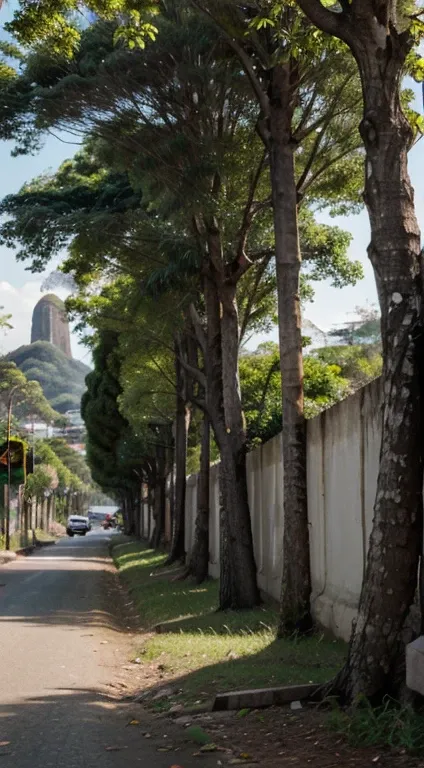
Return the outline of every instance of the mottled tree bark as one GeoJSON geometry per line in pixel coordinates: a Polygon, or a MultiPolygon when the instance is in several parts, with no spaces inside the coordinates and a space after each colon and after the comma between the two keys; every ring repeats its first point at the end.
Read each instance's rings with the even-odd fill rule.
{"type": "Polygon", "coordinates": [[[304,414],[302,338],[301,327],[300,284],[301,258],[298,227],[297,194],[294,159],[295,146],[292,140],[292,122],[297,84],[293,90],[291,80],[292,68],[289,63],[275,66],[270,73],[269,102],[269,129],[270,163],[274,224],[279,327],[280,368],[282,377],[283,415],[284,515],[283,567],[279,635],[308,632],[312,626],[310,607],[311,582],[306,473],[306,434],[304,414]]]}
{"type": "Polygon", "coordinates": [[[220,451],[221,463],[220,468],[221,522],[220,581],[220,610],[251,608],[261,602],[257,584],[256,571],[247,488],[246,461],[246,439],[238,376],[238,343],[239,337],[237,307],[235,297],[235,285],[224,279],[213,266],[223,264],[219,233],[211,232],[208,239],[211,262],[209,275],[205,280],[205,300],[208,326],[207,371],[207,392],[208,412],[220,451]]]}
{"type": "Polygon", "coordinates": [[[422,380],[421,373],[423,354],[422,303],[422,264],[419,227],[416,218],[413,193],[407,169],[407,153],[411,145],[412,133],[400,105],[400,86],[405,59],[413,43],[407,31],[399,30],[395,4],[387,0],[354,0],[348,13],[334,14],[314,0],[299,0],[299,4],[318,26],[344,40],[352,50],[358,64],[363,88],[364,114],[360,128],[366,152],[365,177],[365,199],[371,223],[371,241],[368,253],[374,269],[380,302],[383,351],[383,385],[384,389],[382,442],[373,524],[357,620],[353,630],[347,663],[336,683],[346,701],[352,701],[359,693],[375,698],[392,689],[393,675],[399,656],[399,640],[415,594],[422,537],[422,497],[423,477],[422,454],[422,380]]]}

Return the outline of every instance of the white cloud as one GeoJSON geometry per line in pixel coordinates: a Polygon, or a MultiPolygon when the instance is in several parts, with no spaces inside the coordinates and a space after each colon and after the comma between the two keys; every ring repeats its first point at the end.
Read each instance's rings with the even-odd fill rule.
{"type": "MultiPolygon", "coordinates": [[[[0,281],[0,305],[4,308],[1,312],[12,315],[10,322],[13,328],[0,335],[0,353],[4,354],[30,343],[32,315],[34,307],[44,293],[49,291],[41,291],[42,280],[27,282],[18,288],[5,281],[0,281]]],[[[78,343],[78,339],[75,334],[71,334],[72,353],[75,358],[83,360],[86,364],[90,364],[90,359],[87,349],[78,343]]],[[[60,298],[65,299],[68,294],[66,290],[58,289],[54,291],[60,298]]]]}

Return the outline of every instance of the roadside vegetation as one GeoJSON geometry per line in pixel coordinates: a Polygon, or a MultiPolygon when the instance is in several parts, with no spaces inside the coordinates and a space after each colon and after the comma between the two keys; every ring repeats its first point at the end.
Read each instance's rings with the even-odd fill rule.
{"type": "Polygon", "coordinates": [[[145,686],[151,689],[151,705],[158,709],[167,709],[178,703],[191,704],[208,700],[217,693],[230,690],[300,683],[324,682],[334,675],[344,660],[347,645],[318,632],[309,638],[289,639],[276,642],[275,635],[279,613],[273,606],[263,605],[252,611],[218,612],[218,583],[209,579],[199,586],[179,578],[182,568],[166,566],[167,554],[150,549],[139,542],[119,543],[119,539],[114,539],[112,554],[122,579],[129,592],[141,624],[142,632],[135,652],[150,676],[145,686]],[[173,695],[164,699],[154,697],[164,687],[173,689],[173,695]]]}
{"type": "MultiPolygon", "coordinates": [[[[424,81],[424,13],[417,0],[339,0],[256,0],[247,4],[224,0],[86,1],[87,20],[79,25],[80,0],[20,1],[7,28],[13,37],[0,50],[0,138],[14,142],[15,155],[37,152],[46,135],[67,134],[81,149],[52,173],[35,178],[0,203],[0,241],[37,273],[68,251],[60,267],[76,287],[67,307],[92,353],[95,368],[87,377],[81,412],[87,428],[87,459],[94,481],[121,506],[126,533],[147,539],[156,552],[165,542],[167,502],[171,498],[172,536],[166,574],[161,556],[138,549],[119,551],[116,559],[146,625],[145,655],[160,675],[167,671],[205,695],[222,670],[240,670],[241,682],[329,679],[343,660],[336,644],[312,633],[313,616],[307,487],[306,419],[381,373],[384,397],[380,459],[367,564],[346,663],[334,683],[333,693],[349,704],[364,696],[380,703],[398,681],[394,674],[405,657],[404,640],[417,590],[423,523],[423,393],[421,372],[424,297],[422,240],[408,168],[408,154],[424,130],[424,118],[413,109],[417,94],[404,84],[424,81]],[[363,276],[362,264],[350,258],[351,233],[321,220],[359,212],[366,201],[370,226],[369,252],[380,305],[376,317],[363,317],[356,329],[336,329],[344,344],[303,355],[302,306],[312,298],[316,281],[325,281],[336,289],[355,285],[363,276]],[[283,528],[280,617],[261,605],[251,520],[246,458],[249,448],[281,430],[283,528]],[[209,469],[214,458],[220,459],[220,585],[208,583],[209,469]],[[199,470],[195,538],[191,553],[185,553],[185,495],[189,460],[199,470]],[[266,349],[262,358],[242,354],[248,338],[278,328],[279,350],[266,349]],[[182,559],[197,588],[172,580],[182,559]],[[142,530],[141,505],[149,505],[149,531],[142,530]],[[152,636],[157,622],[167,630],[152,636]]],[[[63,508],[70,511],[64,465],[45,452],[26,488],[26,499],[37,504],[61,487],[63,508]]],[[[58,407],[65,407],[56,384],[26,349],[26,363],[58,407]]],[[[362,473],[357,473],[358,493],[362,493],[362,473]]],[[[24,374],[12,365],[8,375],[24,374]]],[[[218,686],[235,682],[227,676],[218,686]]]]}

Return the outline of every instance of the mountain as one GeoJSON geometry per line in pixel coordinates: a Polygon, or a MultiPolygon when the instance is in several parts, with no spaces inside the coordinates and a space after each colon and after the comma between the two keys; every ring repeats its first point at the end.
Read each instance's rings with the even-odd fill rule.
{"type": "Polygon", "coordinates": [[[35,380],[39,382],[47,399],[55,410],[64,413],[69,410],[79,410],[81,397],[85,390],[85,378],[91,370],[81,362],[68,357],[59,347],[48,341],[37,341],[31,344],[23,346],[8,354],[7,358],[15,362],[19,369],[23,371],[29,380],[35,380]]]}
{"type": "Polygon", "coordinates": [[[31,339],[31,343],[39,341],[47,341],[59,348],[64,353],[67,358],[72,359],[71,349],[69,325],[64,302],[60,298],[53,294],[47,294],[42,297],[34,308],[32,319],[31,339]]]}

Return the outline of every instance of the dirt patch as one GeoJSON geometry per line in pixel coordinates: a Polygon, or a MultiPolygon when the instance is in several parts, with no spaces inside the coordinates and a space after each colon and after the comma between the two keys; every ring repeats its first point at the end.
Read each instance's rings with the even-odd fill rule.
{"type": "Polygon", "coordinates": [[[424,761],[413,758],[402,750],[351,747],[345,738],[329,730],[327,712],[308,705],[295,712],[288,708],[275,708],[239,713],[232,712],[193,714],[186,712],[187,703],[205,706],[215,692],[262,685],[318,682],[329,678],[342,657],[339,647],[326,639],[296,644],[275,641],[271,627],[265,627],[270,637],[257,648],[246,647],[258,631],[257,626],[246,627],[254,612],[246,616],[211,613],[215,584],[206,583],[201,591],[193,589],[188,582],[177,582],[158,569],[157,554],[141,551],[133,543],[129,549],[122,549],[118,559],[123,572],[123,581],[110,587],[110,596],[124,612],[121,622],[129,632],[133,626],[135,643],[133,663],[124,667],[129,695],[137,687],[140,701],[132,708],[140,725],[156,743],[159,750],[172,752],[185,743],[189,752],[202,766],[208,758],[199,743],[190,741],[189,726],[197,725],[209,736],[216,748],[214,765],[259,765],[263,768],[306,768],[310,765],[319,768],[373,768],[424,768],[424,761]],[[158,635],[150,630],[159,622],[163,631],[158,635]],[[283,673],[288,679],[274,680],[271,675],[283,673]],[[168,731],[171,727],[175,730],[171,739],[168,731]]]}
{"type": "Polygon", "coordinates": [[[327,713],[307,706],[295,714],[288,708],[272,708],[265,710],[253,711],[241,718],[237,713],[213,713],[197,716],[191,719],[182,717],[177,718],[183,728],[191,723],[200,725],[211,737],[214,743],[229,750],[221,759],[224,765],[227,761],[243,755],[243,762],[247,764],[256,762],[263,768],[287,768],[292,765],[301,768],[312,765],[316,768],[370,768],[374,766],[388,768],[424,768],[424,761],[412,757],[401,751],[372,748],[357,749],[350,746],[345,739],[329,731],[326,725],[327,713]]]}

